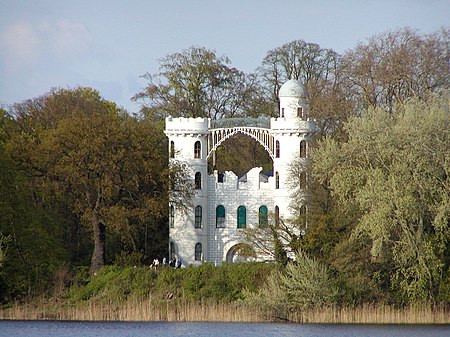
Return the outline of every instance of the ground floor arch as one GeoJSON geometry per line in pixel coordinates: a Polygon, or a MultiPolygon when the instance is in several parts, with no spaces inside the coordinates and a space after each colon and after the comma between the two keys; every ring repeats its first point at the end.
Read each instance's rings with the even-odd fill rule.
{"type": "Polygon", "coordinates": [[[256,254],[252,247],[250,245],[243,243],[238,243],[229,248],[226,254],[226,262],[229,263],[242,262],[255,261],[256,259],[256,254]]]}

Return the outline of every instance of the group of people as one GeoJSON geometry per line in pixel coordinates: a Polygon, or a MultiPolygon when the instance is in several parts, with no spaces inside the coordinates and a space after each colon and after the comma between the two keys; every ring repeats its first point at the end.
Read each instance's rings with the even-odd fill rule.
{"type": "MultiPolygon", "coordinates": [[[[167,264],[167,259],[164,257],[162,260],[162,265],[164,266],[168,265],[170,267],[177,268],[181,268],[183,263],[182,259],[180,258],[172,258],[167,264]]],[[[154,269],[156,271],[158,266],[160,265],[160,262],[158,258],[155,258],[150,266],[150,268],[154,269]]]]}

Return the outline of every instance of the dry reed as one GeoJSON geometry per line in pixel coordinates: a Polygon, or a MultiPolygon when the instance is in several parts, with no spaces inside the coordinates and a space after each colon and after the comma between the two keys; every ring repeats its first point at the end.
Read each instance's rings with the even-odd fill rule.
{"type": "MultiPolygon", "coordinates": [[[[268,322],[276,320],[267,315],[265,311],[259,308],[239,303],[196,302],[180,300],[155,301],[149,298],[144,300],[130,300],[122,304],[112,303],[101,303],[91,302],[75,306],[56,304],[35,305],[29,304],[18,304],[8,309],[0,310],[0,319],[16,319],[27,320],[44,319],[94,321],[218,321],[235,322],[268,322]]],[[[287,321],[301,323],[368,323],[391,324],[450,324],[450,318],[448,307],[432,308],[428,306],[413,306],[401,309],[380,305],[366,305],[358,308],[339,308],[335,307],[291,312],[287,316],[287,321]]]]}

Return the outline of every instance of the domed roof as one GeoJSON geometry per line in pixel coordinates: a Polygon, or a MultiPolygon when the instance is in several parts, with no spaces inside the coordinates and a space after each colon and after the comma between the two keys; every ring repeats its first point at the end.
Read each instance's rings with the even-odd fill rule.
{"type": "Polygon", "coordinates": [[[303,98],[307,96],[307,94],[306,90],[299,80],[290,79],[282,85],[279,91],[279,97],[294,97],[303,98]]]}

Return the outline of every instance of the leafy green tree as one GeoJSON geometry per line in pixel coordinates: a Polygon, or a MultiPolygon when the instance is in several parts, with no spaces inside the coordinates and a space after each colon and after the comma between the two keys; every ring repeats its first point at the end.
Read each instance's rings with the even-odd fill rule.
{"type": "Polygon", "coordinates": [[[54,90],[49,95],[14,106],[14,110],[21,132],[16,134],[10,145],[10,149],[16,160],[21,163],[28,174],[37,177],[41,188],[52,193],[60,200],[67,204],[70,209],[90,231],[94,244],[91,262],[91,272],[95,272],[105,264],[105,241],[107,229],[120,235],[120,240],[134,244],[139,223],[165,217],[169,198],[167,190],[169,171],[167,160],[165,138],[161,130],[148,121],[139,121],[117,108],[115,104],[102,99],[96,91],[88,88],[79,88],[71,90],[54,90]]]}
{"type": "Polygon", "coordinates": [[[180,52],[169,55],[161,59],[159,72],[155,74],[146,73],[143,77],[149,81],[146,89],[142,92],[135,95],[133,99],[142,102],[142,110],[147,117],[153,119],[161,119],[169,115],[176,117],[207,117],[214,119],[246,115],[257,115],[261,113],[258,108],[264,107],[264,102],[259,92],[259,87],[255,76],[245,74],[237,69],[230,66],[230,60],[223,56],[217,56],[215,52],[205,48],[191,47],[180,52]]]}
{"type": "Polygon", "coordinates": [[[313,173],[319,181],[327,181],[339,207],[349,216],[348,222],[356,224],[352,232],[352,240],[369,240],[372,265],[379,264],[371,276],[385,279],[378,282],[385,284],[404,301],[418,301],[437,300],[439,286],[446,280],[448,271],[449,207],[448,187],[449,183],[448,149],[449,143],[448,135],[449,121],[448,94],[431,98],[426,102],[417,100],[396,106],[396,113],[392,114],[382,109],[369,110],[360,118],[352,118],[345,127],[350,139],[343,144],[331,139],[323,140],[314,152],[314,166],[313,173]]]}
{"type": "Polygon", "coordinates": [[[58,212],[48,200],[47,196],[39,191],[34,189],[32,181],[19,170],[5,148],[16,128],[14,121],[4,111],[0,111],[0,248],[0,302],[12,300],[51,289],[51,285],[53,274],[68,258],[68,250],[65,244],[67,238],[64,226],[59,226],[63,221],[62,214],[58,212]]]}
{"type": "Polygon", "coordinates": [[[289,311],[324,307],[335,304],[339,298],[339,289],[337,283],[328,268],[317,260],[308,256],[306,253],[299,251],[296,255],[295,261],[288,262],[284,271],[276,270],[267,278],[266,284],[262,286],[258,293],[246,293],[246,300],[251,303],[257,304],[281,317],[285,317],[289,311]]]}

